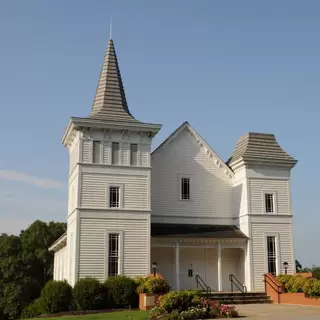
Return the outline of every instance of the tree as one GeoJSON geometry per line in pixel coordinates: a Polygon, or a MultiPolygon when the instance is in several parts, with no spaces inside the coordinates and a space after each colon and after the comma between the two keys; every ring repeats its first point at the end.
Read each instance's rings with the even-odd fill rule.
{"type": "Polygon", "coordinates": [[[48,247],[60,236],[66,231],[66,223],[54,222],[47,223],[37,220],[25,230],[21,232],[19,236],[8,235],[4,234],[0,235],[0,319],[14,319],[18,317],[25,306],[39,296],[42,288],[47,281],[52,278],[53,262],[53,254],[48,251],[48,247]]]}
{"type": "Polygon", "coordinates": [[[302,266],[298,260],[295,260],[295,262],[296,272],[300,272],[300,271],[302,268],[302,266]]]}

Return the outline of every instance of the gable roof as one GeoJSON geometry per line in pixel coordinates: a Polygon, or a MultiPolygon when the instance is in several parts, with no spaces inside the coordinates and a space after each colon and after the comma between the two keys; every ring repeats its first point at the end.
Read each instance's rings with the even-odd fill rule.
{"type": "Polygon", "coordinates": [[[129,110],[124,90],[120,71],[113,40],[109,39],[108,44],[103,63],[94,100],[89,117],[90,118],[105,120],[140,122],[134,118],[129,110]]]}
{"type": "Polygon", "coordinates": [[[222,159],[212,148],[198,133],[189,123],[190,122],[186,121],[183,123],[172,133],[153,151],[151,155],[153,156],[172,141],[174,139],[178,137],[184,130],[184,129],[188,129],[193,135],[197,140],[199,143],[206,147],[209,156],[216,159],[216,165],[221,166],[219,167],[224,167],[231,176],[234,174],[232,170],[222,159]]]}
{"type": "Polygon", "coordinates": [[[232,166],[242,161],[245,163],[250,163],[254,164],[256,163],[266,165],[279,165],[291,167],[291,168],[295,166],[298,161],[295,159],[282,149],[276,139],[275,135],[269,134],[249,132],[243,136],[238,139],[235,149],[232,154],[231,158],[228,160],[228,164],[232,166]]]}

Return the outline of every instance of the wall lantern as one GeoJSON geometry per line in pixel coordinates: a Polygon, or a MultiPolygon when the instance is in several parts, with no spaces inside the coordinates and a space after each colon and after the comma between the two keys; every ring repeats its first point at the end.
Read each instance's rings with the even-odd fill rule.
{"type": "Polygon", "coordinates": [[[285,272],[286,276],[287,274],[288,266],[288,262],[284,262],[283,265],[285,272]]]}
{"type": "Polygon", "coordinates": [[[152,268],[154,277],[156,276],[157,262],[153,262],[152,264],[152,268]]]}
{"type": "Polygon", "coordinates": [[[189,270],[188,268],[188,277],[193,277],[193,272],[192,263],[189,270]]]}

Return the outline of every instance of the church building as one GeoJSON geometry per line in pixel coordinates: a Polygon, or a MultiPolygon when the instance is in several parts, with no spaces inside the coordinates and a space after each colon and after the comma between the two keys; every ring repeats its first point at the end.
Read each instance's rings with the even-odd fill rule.
{"type": "Polygon", "coordinates": [[[145,123],[135,119],[127,103],[113,40],[109,40],[91,111],[87,118],[71,117],[61,142],[69,151],[69,168],[67,232],[54,242],[49,249],[54,252],[54,280],[66,279],[73,286],[80,278],[93,277],[103,281],[110,276],[121,275],[132,277],[149,275],[153,270],[165,276],[173,290],[204,288],[213,291],[230,291],[230,275],[250,292],[264,291],[264,273],[271,273],[275,275],[283,273],[293,274],[295,270],[293,246],[290,174],[297,161],[281,148],[274,135],[249,132],[238,139],[231,157],[225,162],[188,122],[184,122],[155,150],[151,151],[152,140],[161,128],[160,124],[145,123]]]}

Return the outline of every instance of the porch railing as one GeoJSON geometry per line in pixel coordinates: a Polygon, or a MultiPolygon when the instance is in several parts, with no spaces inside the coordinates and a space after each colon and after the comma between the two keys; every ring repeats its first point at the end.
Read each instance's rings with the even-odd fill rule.
{"type": "Polygon", "coordinates": [[[197,274],[195,275],[195,279],[197,286],[198,289],[199,287],[203,290],[202,291],[208,292],[206,293],[211,293],[211,290],[210,285],[209,287],[201,277],[201,276],[197,274]]]}
{"type": "Polygon", "coordinates": [[[242,285],[242,283],[232,274],[229,275],[229,279],[231,286],[231,291],[233,294],[234,290],[234,285],[242,294],[247,293],[247,289],[246,286],[242,285]]]}

